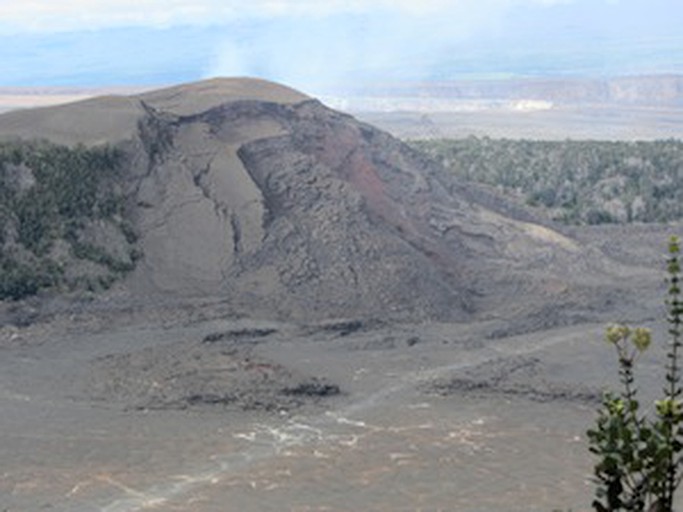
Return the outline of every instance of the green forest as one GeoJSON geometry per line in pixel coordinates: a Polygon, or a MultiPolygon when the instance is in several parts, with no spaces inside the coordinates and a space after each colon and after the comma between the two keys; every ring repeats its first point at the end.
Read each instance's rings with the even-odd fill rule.
{"type": "Polygon", "coordinates": [[[136,254],[134,247],[136,236],[124,215],[124,201],[121,187],[122,155],[116,150],[108,147],[88,148],[81,146],[71,148],[44,142],[30,142],[17,141],[0,143],[0,299],[19,299],[49,287],[98,289],[109,286],[121,275],[132,270],[136,254]],[[110,226],[111,242],[105,238],[95,239],[87,233],[102,225],[110,226]],[[121,257],[122,246],[127,253],[121,257]]]}
{"type": "Polygon", "coordinates": [[[665,222],[683,218],[683,141],[667,140],[648,142],[557,141],[511,140],[470,137],[456,140],[427,140],[410,142],[413,146],[439,162],[460,178],[493,186],[505,193],[522,199],[526,204],[547,210],[553,219],[572,224],[587,224],[645,222],[665,222]]]}

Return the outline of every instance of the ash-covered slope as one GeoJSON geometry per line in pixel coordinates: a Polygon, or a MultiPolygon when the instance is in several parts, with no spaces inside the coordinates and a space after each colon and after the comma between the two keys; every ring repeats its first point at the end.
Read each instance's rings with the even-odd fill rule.
{"type": "Polygon", "coordinates": [[[390,136],[290,89],[258,80],[234,79],[204,82],[126,98],[110,98],[0,117],[0,136],[43,137],[59,142],[96,144],[105,140],[124,149],[128,156],[130,215],[141,236],[140,243],[144,256],[127,284],[135,293],[183,296],[223,296],[250,311],[305,319],[358,316],[393,316],[406,319],[465,319],[474,314],[486,316],[511,307],[525,310],[523,303],[538,305],[571,293],[567,278],[580,272],[591,280],[583,250],[573,241],[548,228],[509,216],[505,203],[451,181],[422,156],[390,136]]]}
{"type": "Polygon", "coordinates": [[[289,315],[322,317],[399,312],[419,316],[459,316],[468,308],[468,293],[454,260],[422,238],[416,212],[411,211],[436,193],[422,178],[423,162],[401,144],[311,100],[292,105],[258,101],[234,101],[195,115],[178,117],[149,109],[147,122],[155,130],[142,138],[156,141],[166,137],[167,145],[156,154],[137,191],[139,205],[137,222],[143,235],[144,262],[138,282],[146,291],[155,289],[176,293],[228,295],[238,302],[289,315]]]}

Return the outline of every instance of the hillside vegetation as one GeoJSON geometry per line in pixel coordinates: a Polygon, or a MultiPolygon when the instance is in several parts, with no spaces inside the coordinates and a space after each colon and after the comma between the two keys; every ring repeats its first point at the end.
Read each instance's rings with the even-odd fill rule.
{"type": "Polygon", "coordinates": [[[37,293],[41,288],[56,287],[71,289],[97,289],[110,286],[116,279],[133,268],[137,254],[134,246],[136,238],[134,231],[124,218],[124,204],[121,186],[121,153],[108,147],[88,149],[82,146],[70,148],[45,142],[17,142],[0,143],[0,299],[17,299],[37,293]]]}
{"type": "Polygon", "coordinates": [[[683,218],[683,142],[676,140],[640,142],[496,140],[488,138],[470,137],[466,139],[416,141],[411,144],[442,164],[461,178],[498,187],[504,192],[520,196],[528,205],[547,208],[554,219],[573,224],[595,224],[615,222],[662,222],[683,218]]]}

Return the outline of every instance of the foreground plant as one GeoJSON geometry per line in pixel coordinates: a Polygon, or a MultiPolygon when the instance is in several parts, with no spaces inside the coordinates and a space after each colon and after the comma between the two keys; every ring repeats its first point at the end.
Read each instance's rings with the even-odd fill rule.
{"type": "Polygon", "coordinates": [[[633,329],[625,325],[611,325],[606,332],[606,340],[615,347],[618,358],[621,389],[619,393],[606,393],[594,428],[588,431],[589,450],[599,458],[594,468],[597,485],[593,508],[599,512],[624,511],[669,512],[673,510],[674,495],[682,479],[683,421],[680,357],[683,313],[680,284],[681,269],[680,258],[680,240],[673,236],[669,242],[667,307],[667,322],[669,326],[670,342],[668,346],[665,380],[662,399],[655,402],[654,418],[641,414],[633,372],[635,364],[651,343],[651,332],[643,328],[633,329]]]}

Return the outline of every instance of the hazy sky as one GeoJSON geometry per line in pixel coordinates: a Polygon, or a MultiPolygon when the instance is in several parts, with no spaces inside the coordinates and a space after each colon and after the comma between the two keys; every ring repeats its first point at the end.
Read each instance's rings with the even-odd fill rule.
{"type": "Polygon", "coordinates": [[[683,0],[98,0],[0,0],[0,85],[68,85],[165,84],[217,76],[256,76],[284,82],[311,92],[340,85],[399,80],[432,80],[513,76],[596,76],[650,73],[683,73],[683,0]]]}

